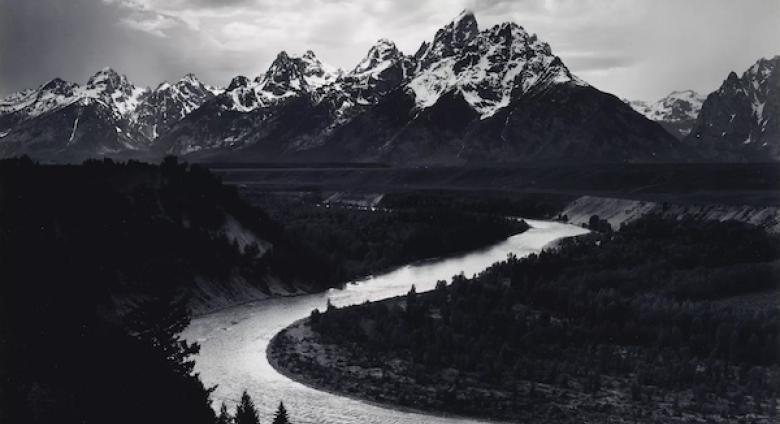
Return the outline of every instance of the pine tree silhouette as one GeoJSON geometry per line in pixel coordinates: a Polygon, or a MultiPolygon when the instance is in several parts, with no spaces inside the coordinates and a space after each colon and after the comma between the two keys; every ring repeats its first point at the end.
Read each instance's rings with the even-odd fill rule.
{"type": "Polygon", "coordinates": [[[257,411],[251,398],[246,391],[244,391],[239,404],[236,409],[234,420],[234,424],[259,424],[259,419],[257,411]]]}
{"type": "Polygon", "coordinates": [[[273,421],[273,424],[290,424],[290,423],[286,409],[283,404],[283,402],[280,402],[279,406],[275,415],[275,417],[273,421]]]}
{"type": "Polygon", "coordinates": [[[221,406],[219,415],[217,418],[216,424],[233,424],[233,418],[229,413],[227,409],[227,406],[223,402],[221,406]]]}

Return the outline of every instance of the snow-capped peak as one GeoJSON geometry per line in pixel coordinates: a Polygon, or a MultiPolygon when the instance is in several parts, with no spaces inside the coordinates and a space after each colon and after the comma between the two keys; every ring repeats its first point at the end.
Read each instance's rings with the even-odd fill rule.
{"type": "Polygon", "coordinates": [[[54,78],[54,79],[45,84],[41,86],[39,90],[42,92],[48,91],[64,95],[72,95],[74,89],[78,87],[77,84],[68,82],[63,80],[59,78],[54,78]]]}
{"type": "MultiPolygon", "coordinates": [[[[188,73],[183,76],[175,83],[173,84],[178,90],[186,92],[194,92],[197,94],[207,91],[213,95],[217,95],[223,91],[219,89],[206,84],[199,80],[195,74],[191,73],[188,73]]],[[[162,85],[157,88],[157,90],[161,90],[162,85]]],[[[166,82],[165,84],[171,85],[166,82]]]]}
{"type": "Polygon", "coordinates": [[[144,96],[136,112],[132,114],[132,120],[135,126],[149,139],[156,139],[160,133],[166,132],[174,124],[215,96],[214,89],[204,84],[193,73],[188,73],[174,83],[165,82],[159,85],[152,91],[144,96]]]}
{"type": "Polygon", "coordinates": [[[59,78],[55,78],[50,81],[40,86],[36,89],[28,89],[12,94],[0,101],[0,114],[14,113],[20,112],[27,116],[31,117],[38,116],[49,111],[66,106],[78,100],[78,95],[79,85],[65,81],[59,78]]]}
{"type": "Polygon", "coordinates": [[[107,67],[100,70],[89,79],[87,83],[87,88],[94,89],[98,89],[110,93],[116,90],[121,90],[126,88],[131,85],[125,76],[119,74],[111,68],[107,67]]]}
{"type": "Polygon", "coordinates": [[[250,81],[246,76],[240,75],[235,77],[234,77],[229,84],[226,90],[227,91],[233,91],[241,87],[246,87],[249,85],[250,81]]]}
{"type": "Polygon", "coordinates": [[[445,26],[437,31],[431,44],[422,44],[425,49],[423,52],[418,52],[418,70],[422,70],[426,69],[433,63],[444,58],[456,55],[470,42],[478,36],[479,32],[478,24],[474,15],[469,9],[465,9],[458,16],[445,26]]]}
{"type": "Polygon", "coordinates": [[[249,112],[261,107],[266,106],[287,98],[293,97],[310,90],[309,84],[302,71],[309,66],[315,68],[317,64],[321,65],[312,52],[306,55],[306,66],[302,57],[292,57],[285,51],[280,51],[277,56],[263,75],[251,80],[244,76],[234,77],[223,94],[224,104],[226,108],[241,112],[249,112]]]}
{"type": "Polygon", "coordinates": [[[196,75],[193,73],[186,73],[179,81],[183,82],[187,82],[196,84],[200,84],[201,83],[198,79],[196,75]]]}
{"type": "Polygon", "coordinates": [[[466,20],[475,20],[474,12],[469,8],[464,8],[453,20],[453,22],[460,22],[466,20]]]}
{"type": "Polygon", "coordinates": [[[510,22],[499,24],[481,32],[476,32],[476,20],[467,11],[437,33],[435,38],[421,57],[417,73],[408,86],[414,94],[417,106],[422,109],[434,105],[443,94],[456,91],[485,119],[500,109],[509,105],[512,99],[535,88],[562,83],[586,84],[571,73],[557,56],[553,55],[549,45],[541,41],[534,35],[529,35],[521,26],[510,22]]]}
{"type": "Polygon", "coordinates": [[[323,62],[316,56],[312,50],[308,50],[300,58],[301,72],[308,86],[315,89],[333,82],[340,76],[341,72],[340,70],[323,62]]]}
{"type": "Polygon", "coordinates": [[[455,42],[464,44],[476,36],[479,31],[478,24],[474,14],[471,10],[467,8],[462,11],[449,25],[445,27],[445,30],[451,28],[452,35],[455,42]]]}
{"type": "Polygon", "coordinates": [[[359,77],[368,74],[374,77],[398,61],[403,59],[403,54],[399,51],[394,42],[384,38],[377,41],[369,50],[367,54],[350,73],[351,76],[359,77]]]}
{"type": "Polygon", "coordinates": [[[279,53],[263,77],[257,81],[261,86],[261,90],[271,93],[275,96],[285,96],[298,92],[311,91],[318,88],[336,81],[340,74],[339,70],[320,61],[310,49],[301,56],[290,56],[285,50],[279,53]]]}
{"type": "Polygon", "coordinates": [[[0,114],[5,114],[17,112],[27,107],[34,102],[39,92],[37,89],[26,89],[9,95],[0,100],[0,114]]]}
{"type": "Polygon", "coordinates": [[[632,101],[628,102],[631,107],[651,120],[667,122],[676,122],[694,120],[698,115],[704,101],[706,97],[690,89],[688,90],[679,90],[673,91],[666,96],[653,103],[638,101],[632,101]]]}
{"type": "Polygon", "coordinates": [[[752,119],[760,127],[762,132],[764,132],[769,121],[777,119],[777,114],[768,111],[767,104],[771,98],[777,96],[778,79],[778,68],[780,68],[780,55],[769,58],[761,58],[744,73],[740,81],[742,90],[750,100],[752,111],[752,119]]]}
{"type": "Polygon", "coordinates": [[[298,66],[290,57],[286,51],[281,51],[272,63],[266,72],[262,82],[263,90],[270,92],[276,95],[281,95],[292,90],[298,91],[302,89],[302,83],[303,79],[298,66]]]}
{"type": "Polygon", "coordinates": [[[89,79],[86,86],[80,90],[79,97],[85,101],[100,101],[111,107],[122,118],[129,118],[135,111],[141,102],[141,98],[150,91],[145,88],[137,87],[130,82],[125,75],[121,75],[111,68],[107,67],[99,71],[89,79]]]}
{"type": "Polygon", "coordinates": [[[119,118],[128,118],[137,107],[142,97],[148,90],[136,87],[129,82],[126,77],[107,67],[100,70],[90,78],[85,87],[56,78],[41,86],[37,89],[22,97],[18,96],[14,105],[7,104],[0,106],[0,113],[20,112],[29,117],[34,117],[49,112],[54,111],[78,102],[89,104],[93,102],[99,102],[111,108],[119,118]]]}
{"type": "Polygon", "coordinates": [[[756,81],[759,85],[768,78],[776,69],[780,61],[780,55],[770,58],[763,58],[759,60],[746,71],[745,76],[750,79],[756,81]]]}
{"type": "Polygon", "coordinates": [[[192,73],[188,73],[179,81],[180,83],[184,82],[185,83],[191,84],[194,86],[202,87],[209,91],[209,92],[215,96],[218,95],[224,91],[224,88],[216,87],[205,83],[201,81],[192,73]]]}
{"type": "Polygon", "coordinates": [[[285,51],[280,52],[263,75],[252,81],[242,76],[233,79],[225,92],[226,96],[231,99],[230,108],[244,112],[304,93],[312,92],[323,86],[333,83],[340,77],[342,71],[324,63],[310,50],[299,56],[291,56],[285,51]]]}

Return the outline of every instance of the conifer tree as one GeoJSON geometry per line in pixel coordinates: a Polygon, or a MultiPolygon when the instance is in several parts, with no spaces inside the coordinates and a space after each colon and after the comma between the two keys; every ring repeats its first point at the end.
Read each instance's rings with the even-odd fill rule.
{"type": "Polygon", "coordinates": [[[234,424],[259,424],[259,420],[258,413],[251,398],[245,390],[242,395],[241,400],[236,409],[234,420],[234,424]]]}
{"type": "Polygon", "coordinates": [[[227,407],[223,402],[220,409],[220,412],[216,422],[218,424],[232,424],[233,422],[233,418],[229,413],[227,409],[227,407]]]}
{"type": "Polygon", "coordinates": [[[290,424],[290,423],[286,409],[283,404],[283,402],[280,402],[279,406],[275,415],[273,422],[273,424],[290,424]]]}
{"type": "Polygon", "coordinates": [[[177,372],[187,377],[192,374],[195,362],[191,357],[199,352],[200,346],[196,343],[190,343],[183,339],[180,334],[190,323],[191,314],[187,305],[187,298],[179,296],[170,291],[164,291],[156,296],[143,302],[134,310],[130,313],[127,319],[129,332],[137,338],[160,352],[177,372]]]}
{"type": "Polygon", "coordinates": [[[414,308],[417,304],[417,294],[415,285],[412,285],[408,293],[407,294],[407,309],[408,311],[414,309],[414,308]]]}

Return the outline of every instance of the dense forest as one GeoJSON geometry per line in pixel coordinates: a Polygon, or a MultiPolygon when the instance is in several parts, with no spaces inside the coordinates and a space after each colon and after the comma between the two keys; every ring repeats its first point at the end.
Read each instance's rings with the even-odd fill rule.
{"type": "Polygon", "coordinates": [[[480,192],[466,191],[413,191],[409,192],[393,192],[385,194],[379,204],[380,207],[390,209],[421,209],[446,208],[464,212],[478,213],[520,217],[535,219],[553,218],[571,202],[576,196],[545,193],[480,192]]]}
{"type": "Polygon", "coordinates": [[[266,283],[270,279],[314,291],[330,287],[344,280],[414,260],[443,255],[492,243],[527,228],[523,223],[486,213],[447,211],[445,205],[410,207],[375,212],[319,207],[308,199],[296,203],[273,198],[264,204],[270,213],[245,201],[234,187],[225,185],[205,168],[180,162],[171,156],[158,166],[138,162],[88,161],[81,165],[42,165],[25,158],[0,160],[0,298],[0,422],[62,423],[125,422],[212,422],[226,417],[215,417],[209,403],[210,392],[191,371],[198,346],[181,340],[178,333],[188,325],[192,298],[203,294],[193,288],[197,280],[228,291],[236,281],[248,282],[269,293],[266,283]]]}
{"type": "Polygon", "coordinates": [[[261,282],[270,273],[317,283],[316,271],[297,266],[303,257],[283,234],[283,230],[260,211],[243,202],[236,193],[204,169],[167,159],[160,167],[132,162],[91,161],[79,166],[44,166],[24,158],[0,161],[0,361],[0,423],[213,423],[217,419],[210,405],[210,392],[193,373],[193,359],[199,347],[181,339],[177,334],[189,324],[188,287],[198,276],[227,285],[236,276],[261,282]],[[258,245],[249,243],[242,246],[223,229],[230,218],[261,240],[271,241],[273,249],[262,254],[258,245]],[[117,301],[126,295],[134,295],[131,306],[117,301]]]}
{"type": "Polygon", "coordinates": [[[346,281],[418,260],[443,256],[486,246],[528,229],[526,222],[507,219],[501,210],[492,213],[489,208],[480,207],[462,208],[466,201],[463,197],[447,196],[428,202],[410,201],[422,198],[424,194],[408,195],[388,203],[384,202],[375,210],[357,208],[325,207],[323,193],[313,192],[296,196],[251,192],[245,194],[246,198],[266,211],[284,227],[284,231],[321,262],[317,264],[319,271],[334,281],[346,281]]]}
{"type": "Polygon", "coordinates": [[[780,392],[780,311],[778,307],[780,243],[777,237],[742,223],[670,219],[651,215],[623,226],[619,231],[603,231],[564,241],[559,249],[495,264],[474,278],[456,277],[449,285],[442,281],[434,292],[419,294],[413,290],[403,299],[311,313],[310,327],[321,344],[335,346],[353,370],[326,369],[303,358],[287,357],[285,366],[318,377],[321,384],[339,390],[349,387],[364,397],[409,406],[472,415],[543,422],[620,419],[632,422],[682,421],[693,416],[723,422],[750,417],[757,422],[772,421],[778,412],[777,399],[780,392]],[[353,366],[359,365],[367,372],[356,373],[353,366]]]}
{"type": "Polygon", "coordinates": [[[4,248],[33,260],[59,256],[55,249],[67,247],[63,253],[75,263],[117,275],[100,285],[108,286],[110,281],[119,280],[115,288],[130,288],[140,284],[145,291],[151,288],[175,288],[189,284],[198,276],[224,283],[237,275],[257,282],[270,272],[290,280],[302,280],[325,289],[328,283],[318,273],[298,266],[300,261],[309,260],[282,228],[262,211],[243,201],[233,187],[223,185],[220,180],[204,168],[179,162],[171,157],[158,166],[136,162],[88,161],[79,166],[38,165],[26,159],[0,160],[0,199],[3,205],[0,215],[4,248]],[[243,234],[232,234],[228,224],[232,224],[254,241],[240,243],[243,234]],[[269,243],[270,248],[257,243],[269,243]]]}

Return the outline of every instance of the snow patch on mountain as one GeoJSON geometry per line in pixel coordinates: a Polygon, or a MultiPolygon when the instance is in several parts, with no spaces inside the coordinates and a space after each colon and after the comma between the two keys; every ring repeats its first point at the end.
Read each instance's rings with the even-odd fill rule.
{"type": "Polygon", "coordinates": [[[424,42],[420,49],[416,55],[417,61],[417,72],[427,69],[433,64],[445,58],[457,55],[464,49],[467,44],[477,37],[479,30],[477,22],[473,12],[469,9],[465,9],[452,21],[442,28],[437,31],[431,43],[424,42]]]}
{"type": "Polygon", "coordinates": [[[717,90],[709,95],[705,101],[693,132],[687,140],[690,144],[699,145],[716,152],[726,159],[773,160],[780,159],[780,122],[778,122],[780,99],[780,74],[777,69],[780,64],[780,55],[772,58],[762,58],[746,70],[741,77],[732,71],[717,90]]]}
{"type": "Polygon", "coordinates": [[[681,91],[674,91],[655,102],[651,103],[640,101],[632,101],[626,102],[635,110],[644,115],[651,120],[669,122],[677,122],[696,119],[706,97],[692,90],[683,90],[681,91]]]}
{"type": "Polygon", "coordinates": [[[190,113],[202,104],[207,97],[213,97],[219,90],[205,85],[192,74],[187,75],[174,84],[162,83],[154,90],[133,85],[124,75],[120,75],[111,68],[104,68],[92,76],[84,86],[57,79],[52,80],[36,89],[27,89],[0,100],[0,115],[19,113],[23,119],[31,119],[63,108],[75,104],[86,106],[97,103],[109,108],[116,119],[132,125],[137,124],[145,115],[154,114],[154,108],[170,108],[172,104],[180,104],[176,118],[180,118],[190,113]]]}
{"type": "Polygon", "coordinates": [[[403,60],[403,55],[392,41],[384,38],[378,40],[376,44],[371,47],[366,55],[348,75],[358,78],[370,77],[371,78],[377,78],[386,70],[395,65],[398,61],[403,60]]]}
{"type": "Polygon", "coordinates": [[[263,108],[270,107],[283,101],[307,93],[312,93],[321,88],[335,83],[344,72],[321,61],[310,49],[301,56],[292,56],[284,51],[280,52],[264,74],[251,81],[247,77],[240,76],[233,79],[227,89],[220,94],[224,109],[247,113],[263,108]]]}
{"type": "Polygon", "coordinates": [[[0,114],[5,114],[17,112],[28,107],[35,102],[38,91],[34,89],[26,89],[19,92],[10,94],[10,95],[0,100],[0,114]]]}
{"type": "Polygon", "coordinates": [[[339,69],[323,62],[315,55],[313,51],[309,50],[300,57],[303,79],[310,88],[315,89],[335,82],[343,72],[339,69]]]}
{"type": "Polygon", "coordinates": [[[530,35],[521,27],[513,23],[504,23],[477,33],[476,21],[463,15],[438,32],[423,58],[441,57],[421,69],[408,85],[415,98],[417,108],[424,109],[432,106],[446,93],[457,91],[485,119],[510,104],[513,99],[534,89],[553,84],[571,83],[581,85],[587,84],[570,73],[558,57],[553,55],[548,44],[539,40],[536,35],[530,35]],[[463,35],[452,31],[460,27],[463,35]]]}

